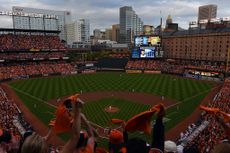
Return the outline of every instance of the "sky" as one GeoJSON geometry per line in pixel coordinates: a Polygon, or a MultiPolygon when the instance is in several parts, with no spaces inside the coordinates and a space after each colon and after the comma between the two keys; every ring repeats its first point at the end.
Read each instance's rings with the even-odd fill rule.
{"type": "MultiPolygon", "coordinates": [[[[218,7],[217,13],[217,17],[230,17],[230,0],[6,0],[0,0],[0,11],[12,11],[12,6],[17,6],[26,7],[47,9],[54,10],[60,10],[71,11],[72,16],[73,20],[84,18],[90,20],[90,24],[91,34],[94,29],[102,29],[110,28],[112,24],[116,24],[119,23],[119,8],[123,6],[132,6],[134,10],[142,20],[144,24],[157,26],[160,22],[160,17],[162,17],[164,24],[168,15],[171,14],[174,23],[179,23],[180,27],[187,29],[189,21],[197,21],[198,11],[198,7],[202,5],[211,4],[216,4],[218,7]]],[[[12,18],[3,16],[0,16],[0,27],[12,27],[12,18]]]]}

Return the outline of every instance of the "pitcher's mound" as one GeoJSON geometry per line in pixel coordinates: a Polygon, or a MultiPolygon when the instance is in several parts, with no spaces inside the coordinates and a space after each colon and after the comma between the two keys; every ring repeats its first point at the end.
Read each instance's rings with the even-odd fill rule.
{"type": "Polygon", "coordinates": [[[108,106],[104,108],[104,111],[110,113],[114,113],[119,111],[119,108],[117,107],[112,106],[108,106]]]}

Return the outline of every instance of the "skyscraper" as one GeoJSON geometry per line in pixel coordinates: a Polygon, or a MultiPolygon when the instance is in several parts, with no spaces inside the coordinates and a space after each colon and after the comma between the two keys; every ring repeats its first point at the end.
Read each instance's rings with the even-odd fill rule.
{"type": "Polygon", "coordinates": [[[125,6],[120,8],[120,42],[122,43],[126,43],[130,44],[132,41],[134,36],[137,35],[142,34],[143,32],[143,22],[141,20],[132,8],[133,7],[127,6],[125,6]]]}
{"type": "Polygon", "coordinates": [[[198,14],[198,22],[201,20],[209,20],[213,18],[216,18],[217,14],[217,5],[216,5],[210,4],[212,5],[204,5],[199,7],[198,14]]]}
{"type": "Polygon", "coordinates": [[[90,41],[90,23],[88,19],[81,19],[78,21],[81,27],[81,42],[85,42],[89,43],[90,41]]]}

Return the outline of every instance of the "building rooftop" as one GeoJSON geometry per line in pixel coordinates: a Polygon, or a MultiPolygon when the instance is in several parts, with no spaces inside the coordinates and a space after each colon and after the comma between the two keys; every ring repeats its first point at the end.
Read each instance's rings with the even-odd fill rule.
{"type": "Polygon", "coordinates": [[[210,29],[193,29],[181,31],[171,32],[165,32],[161,35],[166,36],[176,36],[191,35],[203,34],[216,33],[221,33],[230,32],[230,27],[225,27],[227,28],[210,29]]]}

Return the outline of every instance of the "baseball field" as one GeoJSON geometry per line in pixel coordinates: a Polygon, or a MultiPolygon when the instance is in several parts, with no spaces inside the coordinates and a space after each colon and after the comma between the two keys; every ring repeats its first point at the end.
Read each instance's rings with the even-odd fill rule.
{"type": "Polygon", "coordinates": [[[188,79],[171,75],[161,74],[128,74],[120,72],[99,72],[94,74],[82,74],[70,76],[59,76],[43,78],[36,78],[25,80],[14,81],[9,83],[10,86],[16,93],[24,103],[43,123],[48,124],[50,120],[54,117],[55,108],[57,104],[56,99],[61,98],[76,93],[82,93],[82,98],[86,103],[83,109],[83,111],[88,119],[92,122],[103,127],[109,127],[114,126],[109,122],[113,118],[117,118],[126,120],[160,102],[165,103],[167,110],[167,115],[165,119],[166,131],[173,127],[186,117],[190,115],[200,103],[203,98],[215,87],[215,83],[188,79]],[[108,112],[104,110],[111,106],[117,109],[115,112],[108,112]]]}

